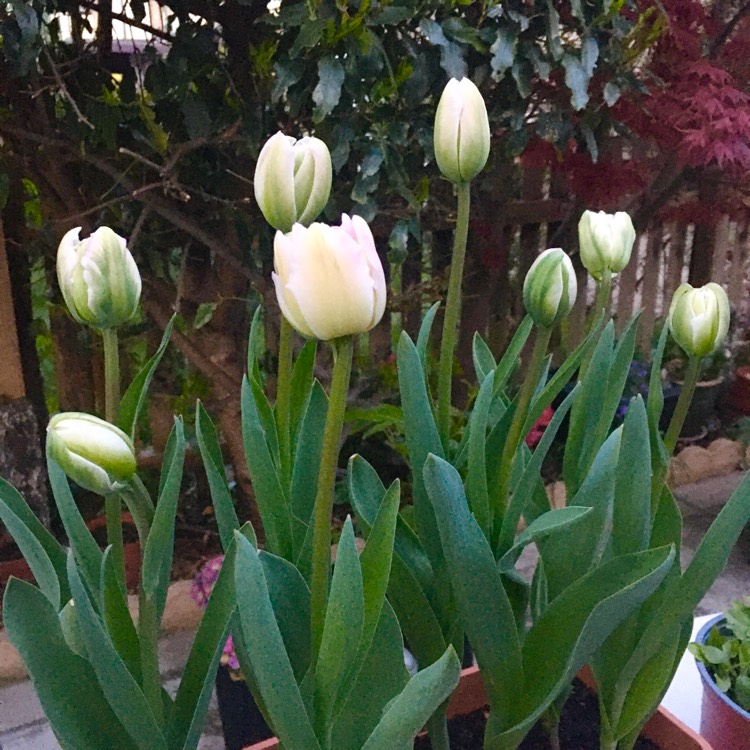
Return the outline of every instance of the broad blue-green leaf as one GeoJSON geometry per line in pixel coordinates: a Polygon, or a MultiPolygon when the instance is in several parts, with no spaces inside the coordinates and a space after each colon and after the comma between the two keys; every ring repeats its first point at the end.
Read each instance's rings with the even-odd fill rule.
{"type": "Polygon", "coordinates": [[[72,550],[75,555],[83,577],[87,585],[93,593],[98,591],[101,566],[102,552],[82,518],[71,492],[66,475],[56,461],[48,455],[47,460],[48,476],[60,517],[72,550]]]}
{"type": "Polygon", "coordinates": [[[482,384],[489,373],[494,371],[497,366],[493,355],[486,342],[478,332],[475,332],[472,342],[472,353],[474,368],[478,383],[482,384]]]}
{"type": "Polygon", "coordinates": [[[422,367],[426,378],[427,368],[427,354],[430,336],[435,316],[440,306],[440,302],[435,302],[429,309],[423,318],[417,340],[416,347],[422,367]]]}
{"type": "Polygon", "coordinates": [[[117,412],[117,425],[134,440],[139,417],[147,401],[148,389],[158,366],[167,348],[176,316],[176,313],[168,322],[158,349],[138,373],[122,397],[117,412]]]}
{"type": "Polygon", "coordinates": [[[413,473],[414,509],[418,534],[433,567],[439,567],[442,557],[434,514],[426,495],[422,469],[429,453],[442,457],[443,449],[434,419],[418,353],[410,337],[404,331],[400,338],[398,348],[398,373],[407,445],[413,473]]]}
{"type": "Polygon", "coordinates": [[[467,75],[467,66],[463,56],[463,50],[459,45],[447,39],[440,24],[435,20],[428,18],[423,18],[419,24],[419,30],[428,40],[432,44],[439,47],[441,59],[440,65],[450,78],[461,79],[467,75]]]}
{"type": "Polygon", "coordinates": [[[341,96],[342,85],[345,77],[345,72],[341,63],[333,56],[322,58],[318,63],[318,83],[313,92],[312,99],[316,106],[313,115],[314,122],[319,122],[329,115],[338,104],[341,96]]]}
{"type": "Polygon", "coordinates": [[[331,750],[349,750],[362,747],[382,716],[384,709],[395,696],[399,694],[409,679],[404,663],[403,642],[397,618],[389,604],[385,602],[380,614],[372,641],[364,654],[355,682],[337,715],[332,731],[331,750]]]}
{"type": "Polygon", "coordinates": [[[494,367],[483,380],[472,410],[467,427],[469,432],[468,445],[468,468],[465,487],[470,508],[480,527],[488,538],[491,532],[490,525],[490,506],[486,459],[486,441],[489,413],[494,391],[494,367]]]}
{"type": "Polygon", "coordinates": [[[103,555],[101,576],[102,616],[106,630],[110,637],[113,645],[123,662],[136,681],[141,682],[140,645],[136,628],[128,607],[127,596],[122,587],[112,552],[112,547],[108,547],[103,555]]]}
{"type": "Polygon", "coordinates": [[[523,643],[523,673],[535,677],[525,681],[522,695],[516,695],[509,714],[499,710],[492,710],[486,731],[485,748],[511,747],[514,741],[519,741],[615,628],[631,612],[658,586],[672,563],[675,551],[671,548],[662,548],[620,557],[607,563],[580,579],[551,602],[540,618],[530,630],[523,643]]]}
{"type": "Polygon", "coordinates": [[[452,466],[438,457],[430,456],[425,464],[424,471],[425,484],[434,507],[451,582],[461,621],[483,673],[485,685],[490,702],[508,712],[516,698],[506,687],[522,677],[520,644],[512,608],[502,584],[491,549],[480,527],[470,513],[460,476],[452,466]]]}
{"type": "Polygon", "coordinates": [[[310,666],[310,649],[311,645],[310,622],[310,591],[302,575],[293,564],[281,557],[262,551],[259,555],[265,574],[271,603],[296,680],[301,683],[310,666]]]}
{"type": "Polygon", "coordinates": [[[565,70],[565,82],[571,93],[571,102],[575,110],[579,111],[587,105],[589,99],[588,88],[590,77],[581,61],[578,57],[572,54],[565,54],[562,59],[562,63],[565,70]]]}
{"type": "Polygon", "coordinates": [[[207,477],[215,516],[217,521],[222,548],[226,551],[233,538],[233,533],[240,525],[224,470],[224,463],[215,427],[211,419],[199,400],[196,405],[195,427],[197,440],[207,477]]]}
{"type": "Polygon", "coordinates": [[[393,750],[406,747],[422,728],[427,720],[448,697],[458,683],[460,675],[460,664],[453,648],[449,647],[443,656],[429,667],[421,671],[409,681],[403,691],[391,702],[379,723],[363,746],[361,750],[393,750]]]}
{"type": "Polygon", "coordinates": [[[263,704],[271,721],[272,728],[285,747],[320,750],[320,746],[311,726],[284,644],[271,604],[264,571],[256,550],[239,532],[235,532],[235,540],[237,545],[235,569],[235,591],[242,631],[242,637],[263,704]]]}
{"type": "Polygon", "coordinates": [[[364,612],[364,601],[362,573],[355,544],[351,519],[347,518],[339,541],[330,590],[318,660],[315,666],[315,709],[319,719],[319,727],[327,726],[337,697],[346,687],[344,680],[348,675],[356,657],[363,632],[364,612]]]}
{"type": "Polygon", "coordinates": [[[261,320],[262,308],[258,305],[253,315],[248,335],[247,358],[247,370],[246,375],[249,379],[260,380],[260,374],[258,362],[263,353],[261,349],[263,340],[261,332],[262,323],[261,320]]]}
{"type": "Polygon", "coordinates": [[[103,694],[90,664],[71,650],[64,638],[56,610],[40,590],[28,583],[12,578],[7,585],[3,602],[3,618],[10,640],[19,652],[30,675],[43,710],[63,750],[100,750],[105,747],[126,750],[136,750],[137,746],[128,736],[103,694]],[[75,689],[75,700],[70,699],[71,689],[75,689]]]}
{"type": "Polygon", "coordinates": [[[146,597],[153,600],[156,607],[157,621],[161,618],[166,599],[167,588],[169,584],[174,544],[174,529],[183,471],[184,459],[184,434],[181,420],[177,419],[165,449],[159,496],[153,521],[143,554],[142,573],[142,587],[146,597]]]}
{"type": "Polygon", "coordinates": [[[497,37],[490,49],[492,55],[490,63],[492,70],[492,78],[496,81],[500,81],[506,70],[512,66],[514,61],[517,46],[518,36],[515,32],[508,28],[500,28],[497,33],[497,37]]]}
{"type": "Polygon", "coordinates": [[[291,377],[289,410],[290,416],[290,427],[292,446],[296,445],[298,432],[307,408],[314,379],[314,370],[317,348],[317,340],[312,339],[307,341],[299,353],[294,363],[291,377]]]}
{"type": "Polygon", "coordinates": [[[226,639],[228,635],[230,618],[235,610],[234,587],[235,549],[233,537],[226,550],[224,562],[211,592],[209,600],[196,632],[168,721],[166,732],[169,750],[192,750],[197,746],[211,695],[216,672],[226,639]]]}
{"type": "MultiPolygon", "coordinates": [[[[50,558],[38,537],[32,531],[10,508],[4,501],[0,499],[0,519],[16,543],[31,571],[38,586],[56,609],[61,607],[61,589],[58,573],[50,558]]],[[[4,479],[0,484],[0,498],[10,493],[5,486],[4,479]]],[[[67,578],[62,579],[67,589],[67,578]]]]}
{"type": "Polygon", "coordinates": [[[574,497],[569,500],[568,506],[583,506],[594,508],[570,534],[562,533],[539,541],[539,551],[545,562],[550,600],[554,600],[561,592],[599,563],[608,543],[614,502],[615,481],[621,438],[621,429],[617,429],[604,444],[600,450],[590,472],[574,497]]]}
{"type": "Polygon", "coordinates": [[[72,551],[68,557],[68,575],[74,600],[79,628],[88,652],[88,660],[96,674],[101,690],[131,739],[140,750],[166,750],[167,746],[162,731],[144,694],[120,657],[91,604],[75,565],[72,551]]]}
{"type": "Polygon", "coordinates": [[[241,395],[243,440],[247,464],[266,536],[268,550],[289,559],[292,553],[291,534],[291,525],[288,500],[280,483],[264,429],[258,412],[250,383],[244,378],[241,395]]]}
{"type": "Polygon", "coordinates": [[[504,390],[510,377],[514,371],[518,364],[520,354],[533,328],[533,321],[530,315],[526,315],[516,330],[512,338],[495,371],[495,391],[504,390]]]}
{"type": "Polygon", "coordinates": [[[547,0],[547,38],[550,52],[554,60],[559,61],[563,56],[563,49],[561,41],[560,19],[559,14],[552,0],[547,0]]]}
{"type": "MultiPolygon", "coordinates": [[[[61,601],[67,601],[70,597],[69,587],[67,583],[66,560],[66,553],[63,547],[39,520],[26,501],[18,491],[4,479],[0,478],[0,499],[9,512],[16,516],[36,538],[53,566],[61,589],[61,601]]],[[[5,524],[8,525],[4,518],[0,516],[5,524]]]]}
{"type": "Polygon", "coordinates": [[[648,546],[650,534],[651,502],[651,461],[646,410],[642,398],[639,396],[631,401],[624,423],[617,473],[613,514],[612,543],[612,552],[616,555],[642,550],[648,546]]]}
{"type": "Polygon", "coordinates": [[[681,577],[674,582],[664,597],[662,605],[647,627],[629,663],[623,667],[621,681],[625,685],[630,684],[645,665],[658,652],[669,633],[691,615],[692,611],[724,568],[732,548],[741,532],[750,519],[750,472],[731,496],[707,531],[692,560],[681,577]]]}

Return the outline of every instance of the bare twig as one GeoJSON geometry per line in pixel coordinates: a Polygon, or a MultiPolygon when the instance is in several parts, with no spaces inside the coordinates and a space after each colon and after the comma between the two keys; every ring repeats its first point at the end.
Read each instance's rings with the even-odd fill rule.
{"type": "MultiPolygon", "coordinates": [[[[173,41],[173,36],[169,33],[139,21],[123,13],[111,11],[110,16],[112,19],[121,21],[127,25],[143,30],[155,37],[171,42],[173,41]]],[[[78,5],[99,12],[101,3],[90,0],[79,0],[78,5]]]]}
{"type": "Polygon", "coordinates": [[[95,130],[95,126],[89,121],[81,111],[68,89],[57,68],[55,63],[46,47],[44,47],[45,54],[57,84],[59,90],[62,95],[69,103],[73,109],[79,122],[86,125],[90,130],[95,130]]]}
{"type": "Polygon", "coordinates": [[[163,187],[164,183],[160,181],[145,185],[134,190],[127,194],[116,197],[103,202],[89,209],[85,210],[60,218],[51,220],[53,224],[68,224],[79,219],[96,213],[110,206],[115,205],[130,200],[138,200],[141,195],[154,189],[163,187]]]}

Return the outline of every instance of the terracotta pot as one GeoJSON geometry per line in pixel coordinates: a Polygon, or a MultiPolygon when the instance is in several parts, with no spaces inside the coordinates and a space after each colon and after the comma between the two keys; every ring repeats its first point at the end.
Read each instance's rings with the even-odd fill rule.
{"type": "Polygon", "coordinates": [[[732,408],[746,415],[750,415],[750,366],[743,366],[737,368],[735,372],[735,378],[729,391],[728,396],[729,403],[732,408]]]}
{"type": "MultiPolygon", "coordinates": [[[[126,585],[130,588],[134,588],[139,584],[141,560],[141,546],[139,540],[131,541],[124,544],[124,551],[126,575],[126,585]]],[[[35,580],[25,559],[19,558],[0,562],[0,586],[4,586],[11,576],[28,581],[35,580]]],[[[106,527],[106,518],[101,515],[87,522],[87,526],[92,533],[106,527]]],[[[6,535],[0,542],[0,547],[6,546],[10,547],[15,544],[10,536],[6,535]]],[[[133,520],[130,513],[125,512],[122,516],[123,524],[133,526],[133,520]]]]}
{"type": "MultiPolygon", "coordinates": [[[[750,713],[735,703],[719,689],[703,663],[695,660],[703,683],[703,691],[701,721],[701,732],[711,743],[716,750],[750,750],[750,713]]],[[[724,615],[719,615],[705,623],[696,636],[696,641],[702,644],[706,642],[710,631],[715,626],[721,627],[725,620],[724,615]]]]}
{"type": "MultiPolygon", "coordinates": [[[[716,745],[714,749],[709,743],[665,709],[660,707],[644,727],[643,735],[663,750],[735,750],[728,746],[716,745]]],[[[459,683],[450,700],[447,711],[449,718],[470,713],[487,705],[486,694],[478,667],[470,667],[463,670],[459,683]]],[[[276,750],[279,746],[278,740],[273,738],[248,747],[244,750],[276,750]]],[[[590,673],[585,668],[578,676],[591,688],[592,681],[590,673]]]]}

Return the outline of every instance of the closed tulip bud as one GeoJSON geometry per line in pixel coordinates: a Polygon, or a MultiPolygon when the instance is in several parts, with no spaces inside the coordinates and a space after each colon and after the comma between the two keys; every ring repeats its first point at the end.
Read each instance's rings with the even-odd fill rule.
{"type": "Polygon", "coordinates": [[[625,212],[610,214],[600,211],[595,213],[587,210],[583,214],[578,224],[580,253],[582,264],[597,281],[601,280],[603,272],[618,273],[623,270],[629,261],[636,235],[630,216],[625,212]]]}
{"type": "Polygon", "coordinates": [[[298,141],[279,132],[267,141],[261,150],[255,170],[254,187],[256,200],[265,218],[272,227],[283,232],[289,232],[295,223],[307,225],[317,218],[328,201],[332,180],[332,167],[330,154],[324,142],[314,137],[304,137],[298,141]]]}
{"type": "Polygon", "coordinates": [[[114,328],[130,320],[137,310],[141,291],[141,277],[124,238],[118,235],[108,227],[102,226],[84,240],[80,240],[80,227],[71,230],[65,234],[59,246],[57,256],[57,276],[64,300],[72,316],[78,321],[101,330],[114,328]]]}
{"type": "Polygon", "coordinates": [[[61,413],[51,418],[47,428],[47,451],[71,479],[84,488],[102,495],[113,493],[123,489],[136,472],[136,462],[133,443],[123,431],[106,421],[85,413],[61,413]]]}
{"type": "Polygon", "coordinates": [[[544,328],[548,328],[569,314],[575,302],[577,293],[577,281],[571,260],[561,248],[551,248],[540,254],[529,270],[524,281],[523,298],[525,308],[537,325],[544,328]]]}
{"type": "Polygon", "coordinates": [[[316,222],[308,228],[296,223],[290,233],[277,232],[274,244],[274,268],[273,279],[280,308],[291,325],[304,336],[327,340],[368,331],[380,321],[385,308],[386,290],[384,273],[369,227],[361,217],[343,215],[341,226],[331,226],[316,222]]]}
{"type": "Polygon", "coordinates": [[[723,288],[715,283],[709,283],[700,288],[695,288],[686,283],[679,286],[673,296],[669,311],[668,324],[673,337],[680,347],[690,356],[705,357],[717,350],[723,342],[728,332],[730,314],[728,297],[723,288]]]}
{"type": "Polygon", "coordinates": [[[434,149],[438,167],[446,178],[455,183],[467,182],[477,175],[484,167],[488,158],[490,146],[490,131],[487,112],[483,97],[473,82],[466,77],[459,80],[451,79],[445,87],[436,110],[434,129],[434,149]]]}

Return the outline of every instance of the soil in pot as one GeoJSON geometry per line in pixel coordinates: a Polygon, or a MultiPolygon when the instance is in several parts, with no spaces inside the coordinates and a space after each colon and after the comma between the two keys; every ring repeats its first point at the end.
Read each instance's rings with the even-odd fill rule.
{"type": "MultiPolygon", "coordinates": [[[[560,750],[599,750],[599,712],[597,698],[580,680],[576,679],[570,696],[563,709],[560,724],[560,750]]],[[[482,750],[486,713],[484,709],[449,720],[448,726],[451,743],[451,750],[482,750]]],[[[518,750],[551,750],[549,738],[541,726],[537,724],[520,745],[518,750]]],[[[635,750],[659,750],[658,746],[644,738],[639,738],[635,746],[635,750]]],[[[414,750],[430,750],[429,738],[421,737],[415,741],[414,750]]]]}

